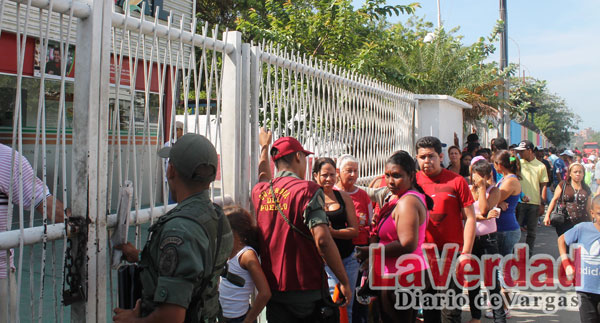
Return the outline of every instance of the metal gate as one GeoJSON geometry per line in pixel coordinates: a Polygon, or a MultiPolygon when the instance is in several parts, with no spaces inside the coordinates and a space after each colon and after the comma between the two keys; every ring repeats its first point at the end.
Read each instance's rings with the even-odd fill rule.
{"type": "MultiPolygon", "coordinates": [[[[112,309],[117,306],[115,271],[110,269],[108,238],[116,220],[115,212],[119,189],[127,179],[133,183],[134,193],[130,219],[133,240],[140,249],[145,240],[146,226],[172,207],[163,174],[165,165],[156,155],[157,150],[174,137],[176,120],[184,123],[184,132],[202,133],[214,143],[221,159],[218,177],[211,189],[214,198],[231,197],[235,203],[249,208],[249,192],[257,178],[258,126],[273,129],[275,138],[286,135],[296,136],[318,156],[336,156],[349,152],[359,158],[361,176],[366,179],[382,173],[385,158],[397,149],[413,150],[415,102],[409,92],[284,50],[272,44],[243,44],[240,32],[220,31],[218,27],[203,24],[190,17],[171,15],[164,21],[116,8],[113,1],[21,0],[0,0],[0,42],[14,43],[13,47],[0,49],[13,55],[4,59],[15,59],[15,72],[0,74],[0,100],[10,108],[0,126],[0,140],[26,157],[43,185],[72,212],[72,217],[89,220],[79,234],[70,232],[73,226],[53,222],[53,212],[42,205],[43,214],[36,214],[34,205],[27,209],[20,205],[8,208],[8,231],[0,233],[0,253],[8,254],[13,247],[16,271],[7,270],[5,274],[16,278],[16,287],[6,286],[6,292],[17,295],[17,321],[110,321],[112,309]],[[77,290],[75,277],[80,277],[85,298],[63,307],[63,289],[77,290]]],[[[11,171],[9,200],[17,201],[28,194],[22,190],[25,179],[21,170],[11,171]]],[[[0,309],[0,314],[10,318],[11,310],[0,309]]]]}

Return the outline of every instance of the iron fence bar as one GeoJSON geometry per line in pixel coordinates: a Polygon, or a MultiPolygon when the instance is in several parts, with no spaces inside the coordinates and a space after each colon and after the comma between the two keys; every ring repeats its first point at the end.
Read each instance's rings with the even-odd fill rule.
{"type": "MultiPolygon", "coordinates": [[[[151,219],[155,219],[169,211],[177,205],[175,204],[170,204],[170,205],[151,208],[141,209],[137,212],[137,219],[140,224],[150,222],[151,219]]],[[[12,230],[10,231],[0,232],[0,250],[6,250],[20,246],[19,245],[19,241],[21,233],[20,230],[12,230]]],[[[42,242],[45,227],[39,226],[24,229],[23,240],[24,245],[32,245],[42,242]]],[[[45,233],[48,241],[62,239],[65,235],[65,223],[55,223],[47,226],[47,232],[45,233]]],[[[117,220],[117,214],[111,214],[107,216],[107,228],[112,228],[116,226],[117,220]]],[[[130,212],[129,218],[131,224],[136,218],[136,211],[134,210],[130,212]]],[[[222,203],[222,199],[218,198],[216,202],[222,203]]]]}
{"type": "MultiPolygon", "coordinates": [[[[48,37],[53,5],[54,0],[50,0],[45,28],[42,28],[43,16],[43,10],[39,8],[39,35],[40,45],[43,49],[41,54],[42,56],[40,70],[41,74],[40,83],[40,89],[38,97],[38,110],[33,165],[33,169],[37,169],[38,159],[38,151],[40,141],[42,146],[42,182],[45,188],[47,185],[46,140],[46,128],[45,99],[46,59],[48,44],[48,37]],[[39,139],[41,134],[43,140],[39,139]]],[[[41,322],[42,316],[44,288],[46,265],[46,255],[47,239],[44,231],[42,238],[42,248],[40,278],[39,298],[38,311],[38,322],[41,322]]],[[[34,289],[34,271],[30,269],[30,293],[31,321],[35,322],[34,289]]],[[[47,199],[44,199],[42,203],[43,207],[42,222],[43,227],[47,227],[48,221],[47,199]]],[[[34,227],[34,203],[32,203],[30,213],[30,227],[34,227]]],[[[30,268],[33,268],[34,252],[33,248],[30,248],[30,268]]],[[[34,182],[33,191],[35,191],[36,182],[34,182]]]]}
{"type": "Polygon", "coordinates": [[[258,137],[259,129],[258,131],[259,125],[260,94],[261,68],[261,64],[259,59],[260,53],[260,46],[251,46],[249,79],[250,85],[249,102],[250,114],[249,118],[250,122],[250,181],[249,190],[258,182],[258,171],[252,171],[258,169],[259,154],[260,154],[258,137]]]}
{"type": "MultiPolygon", "coordinates": [[[[405,100],[412,103],[417,101],[405,95],[393,92],[371,84],[366,84],[349,79],[335,74],[330,71],[327,71],[327,67],[323,68],[317,68],[307,65],[301,64],[285,58],[278,54],[273,54],[267,51],[263,51],[260,56],[260,60],[271,65],[293,70],[302,73],[314,76],[322,80],[336,82],[350,87],[354,87],[381,95],[402,100],[405,100]]],[[[365,80],[369,83],[372,83],[371,80],[365,80]]]]}
{"type": "Polygon", "coordinates": [[[82,19],[84,19],[90,16],[92,12],[92,9],[88,3],[80,1],[60,0],[9,0],[21,4],[28,4],[29,6],[41,9],[51,9],[52,12],[60,13],[69,15],[72,10],[73,16],[82,19]]]}
{"type": "MultiPolygon", "coordinates": [[[[20,14],[21,4],[17,2],[17,82],[15,94],[15,114],[13,126],[13,137],[12,144],[13,150],[11,158],[13,165],[16,157],[15,146],[20,153],[23,149],[22,99],[20,94],[22,90],[23,69],[23,65],[27,39],[29,30],[29,17],[30,13],[29,6],[32,0],[28,0],[26,8],[24,27],[23,25],[24,30],[21,34],[21,12],[20,14]]],[[[17,174],[14,174],[14,167],[11,167],[11,176],[9,192],[13,192],[13,180],[15,175],[19,179],[18,188],[19,203],[18,212],[20,233],[23,234],[25,227],[23,200],[24,196],[23,185],[23,169],[22,160],[24,156],[20,155],[19,157],[17,174]]],[[[18,268],[20,269],[17,273],[17,299],[20,300],[23,274],[21,269],[23,266],[23,240],[21,235],[19,243],[19,253],[18,268]]],[[[16,321],[20,322],[19,315],[21,302],[17,300],[16,309],[16,321]]],[[[12,220],[12,215],[13,209],[9,207],[8,218],[9,227],[12,220]]],[[[9,194],[9,200],[8,205],[12,205],[13,199],[13,194],[9,194]]],[[[10,260],[7,258],[7,267],[10,267],[10,260]]]]}
{"type": "Polygon", "coordinates": [[[193,44],[197,47],[206,43],[206,45],[214,50],[224,52],[229,55],[234,49],[233,45],[224,42],[220,40],[202,37],[202,35],[178,29],[170,28],[167,26],[160,24],[156,24],[150,21],[143,21],[138,18],[121,14],[122,13],[112,12],[112,27],[124,27],[132,31],[140,32],[146,35],[155,35],[161,38],[165,38],[169,40],[178,41],[180,40],[184,43],[189,45],[193,44]]]}

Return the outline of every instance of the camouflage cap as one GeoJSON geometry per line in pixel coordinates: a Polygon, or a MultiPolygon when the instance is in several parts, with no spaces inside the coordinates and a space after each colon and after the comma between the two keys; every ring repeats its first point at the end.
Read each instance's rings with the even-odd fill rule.
{"type": "Polygon", "coordinates": [[[218,156],[215,148],[211,142],[205,137],[201,135],[192,133],[188,133],[179,138],[171,147],[164,147],[157,154],[163,158],[169,158],[174,167],[183,177],[193,180],[205,180],[205,178],[195,178],[195,171],[198,166],[203,165],[209,165],[213,167],[214,171],[211,181],[214,180],[218,166],[218,156]]]}

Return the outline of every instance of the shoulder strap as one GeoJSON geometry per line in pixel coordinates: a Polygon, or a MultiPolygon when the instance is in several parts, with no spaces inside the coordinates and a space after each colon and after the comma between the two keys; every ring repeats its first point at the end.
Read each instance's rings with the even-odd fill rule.
{"type": "Polygon", "coordinates": [[[184,218],[192,221],[197,223],[202,229],[209,238],[209,247],[213,251],[213,270],[207,274],[209,275],[214,271],[218,264],[214,263],[216,260],[221,243],[222,239],[222,234],[224,222],[224,217],[220,211],[221,207],[217,204],[212,203],[216,210],[219,215],[218,219],[216,240],[216,248],[212,249],[214,242],[205,226],[205,223],[201,221],[196,217],[191,216],[187,215],[181,215],[177,214],[164,220],[162,223],[162,225],[175,218],[184,218]]]}
{"type": "Polygon", "coordinates": [[[337,190],[333,190],[334,194],[335,195],[337,200],[340,205],[340,210],[343,210],[345,207],[345,202],[341,192],[337,190]]]}
{"type": "Polygon", "coordinates": [[[566,181],[563,181],[563,183],[560,199],[560,204],[564,204],[564,196],[566,188],[566,181]]]}
{"type": "Polygon", "coordinates": [[[278,211],[278,212],[287,224],[295,231],[301,235],[305,238],[311,241],[314,241],[313,237],[309,235],[302,231],[289,221],[289,220],[285,215],[281,209],[279,205],[279,202],[275,194],[275,192],[273,188],[273,183],[271,179],[270,184],[270,190],[275,204],[278,211]]]}
{"type": "MultiPolygon", "coordinates": [[[[415,191],[411,189],[411,190],[406,191],[404,195],[412,195],[416,197],[418,197],[417,198],[425,208],[427,211],[427,205],[422,193],[415,191]]],[[[491,186],[489,187],[493,187],[495,186],[491,186]]]]}
{"type": "MultiPolygon", "coordinates": [[[[209,284],[209,279],[213,272],[219,267],[226,266],[226,264],[217,264],[218,249],[220,249],[223,233],[224,218],[225,218],[221,208],[218,204],[213,203],[215,210],[218,215],[218,219],[216,239],[216,248],[214,242],[204,224],[204,223],[193,217],[185,215],[178,216],[196,221],[201,227],[209,239],[209,247],[213,251],[212,270],[205,270],[202,282],[198,289],[194,290],[192,298],[188,309],[186,312],[186,317],[185,322],[197,322],[198,320],[199,310],[204,306],[199,306],[202,299],[202,294],[209,284]]],[[[227,272],[227,268],[225,267],[225,272],[227,272]]],[[[200,253],[203,253],[202,248],[200,253]]],[[[206,255],[202,254],[203,258],[206,255]]]]}
{"type": "MultiPolygon", "coordinates": [[[[273,187],[273,183],[271,179],[270,184],[270,190],[275,204],[278,212],[287,224],[295,231],[301,235],[305,238],[314,243],[314,238],[302,231],[290,222],[281,209],[279,205],[279,202],[276,196],[273,187]]],[[[327,275],[323,267],[321,275],[322,277],[322,282],[321,295],[324,302],[327,306],[332,307],[340,307],[343,302],[339,304],[332,301],[331,296],[329,293],[329,288],[327,282],[327,275]]]]}
{"type": "Polygon", "coordinates": [[[505,179],[510,178],[516,178],[518,177],[514,174],[510,174],[508,175],[503,177],[496,183],[496,187],[498,187],[499,188],[504,181],[505,179]]]}

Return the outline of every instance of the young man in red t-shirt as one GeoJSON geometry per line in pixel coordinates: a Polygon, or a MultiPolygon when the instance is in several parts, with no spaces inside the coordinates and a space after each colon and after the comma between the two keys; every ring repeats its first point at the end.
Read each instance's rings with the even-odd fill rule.
{"type": "MultiPolygon", "coordinates": [[[[470,254],[472,249],[475,236],[475,226],[476,220],[473,205],[474,201],[466,181],[463,177],[441,167],[442,147],[440,140],[435,137],[423,137],[416,142],[417,161],[421,170],[416,175],[417,184],[421,186],[426,194],[434,200],[434,207],[430,214],[426,232],[426,242],[436,244],[440,255],[445,244],[450,243],[458,244],[461,254],[470,254]]],[[[428,310],[424,311],[425,322],[461,322],[461,309],[450,310],[444,309],[440,310],[428,310]]],[[[462,293],[462,289],[457,286],[452,278],[448,290],[452,289],[458,294],[462,293]]],[[[435,290],[431,289],[426,293],[446,293],[447,290],[435,290]]],[[[435,260],[429,259],[430,263],[435,260]]]]}

